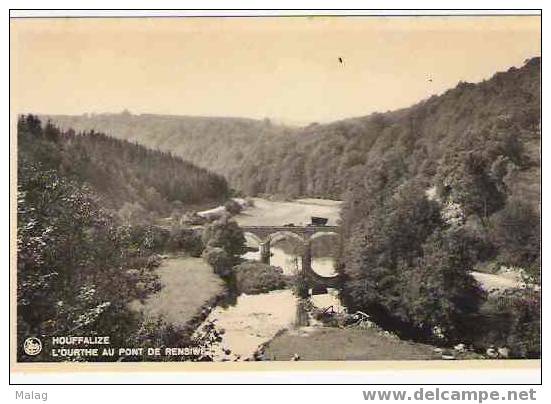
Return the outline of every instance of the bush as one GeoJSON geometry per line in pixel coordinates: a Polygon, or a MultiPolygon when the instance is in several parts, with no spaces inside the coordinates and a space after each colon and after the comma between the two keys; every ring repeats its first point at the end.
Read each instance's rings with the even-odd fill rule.
{"type": "Polygon", "coordinates": [[[285,288],[287,285],[286,277],[285,277],[281,268],[257,262],[248,262],[235,266],[233,270],[235,275],[236,286],[239,293],[253,294],[257,294],[285,288]]]}
{"type": "Polygon", "coordinates": [[[232,215],[236,215],[240,213],[242,211],[242,207],[239,203],[232,199],[231,199],[227,201],[224,206],[228,212],[232,215]]]}
{"type": "Polygon", "coordinates": [[[179,252],[183,251],[194,257],[200,257],[202,253],[204,248],[201,237],[198,233],[192,229],[179,227],[171,229],[170,238],[168,244],[168,249],[175,252],[179,252]]]}
{"type": "Polygon", "coordinates": [[[518,358],[539,358],[541,354],[541,345],[540,334],[541,324],[540,317],[541,291],[528,288],[526,289],[509,289],[491,296],[483,307],[484,316],[494,323],[480,330],[476,336],[478,345],[485,345],[506,346],[510,348],[512,356],[518,358]]]}
{"type": "Polygon", "coordinates": [[[202,256],[208,264],[212,266],[215,273],[220,276],[225,278],[231,276],[232,272],[232,265],[233,261],[231,256],[227,254],[227,252],[221,248],[217,247],[208,246],[203,252],[202,256]]]}

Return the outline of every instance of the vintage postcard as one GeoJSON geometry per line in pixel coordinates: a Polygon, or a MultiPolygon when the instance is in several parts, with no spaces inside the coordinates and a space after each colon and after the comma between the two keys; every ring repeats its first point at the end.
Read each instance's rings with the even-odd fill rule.
{"type": "Polygon", "coordinates": [[[500,14],[418,13],[238,15],[184,13],[103,13],[76,14],[14,13],[10,20],[12,245],[11,274],[11,370],[74,369],[92,362],[112,369],[156,363],[174,370],[219,369],[217,362],[233,363],[233,370],[269,363],[282,369],[304,366],[345,369],[349,366],[416,361],[417,366],[540,367],[541,237],[541,16],[536,12],[500,14]]]}

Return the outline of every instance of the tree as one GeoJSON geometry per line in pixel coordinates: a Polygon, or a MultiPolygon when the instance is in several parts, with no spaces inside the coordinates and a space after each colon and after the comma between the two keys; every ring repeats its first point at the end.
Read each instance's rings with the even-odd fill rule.
{"type": "Polygon", "coordinates": [[[175,208],[182,211],[185,206],[223,201],[229,196],[229,189],[224,178],[197,167],[169,153],[148,149],[143,146],[114,138],[92,131],[78,134],[73,130],[62,131],[49,121],[42,128],[40,120],[31,115],[20,117],[18,121],[18,158],[38,163],[44,168],[53,170],[66,177],[91,186],[96,194],[102,197],[102,205],[115,211],[121,209],[123,220],[145,219],[149,216],[169,215],[175,208]]]}
{"type": "Polygon", "coordinates": [[[352,241],[345,252],[345,274],[347,279],[344,285],[345,298],[351,307],[374,313],[381,321],[392,317],[407,321],[408,317],[403,299],[403,287],[407,280],[401,277],[402,272],[411,267],[422,253],[422,247],[429,235],[442,225],[439,208],[435,202],[427,199],[423,191],[415,181],[399,186],[387,199],[374,203],[369,215],[352,233],[352,241]]]}
{"type": "MultiPolygon", "coordinates": [[[[99,205],[97,197],[86,188],[73,181],[68,181],[51,170],[44,170],[27,161],[20,161],[18,169],[18,219],[17,302],[18,340],[21,341],[31,335],[46,338],[53,335],[112,335],[114,343],[125,345],[137,325],[138,318],[128,310],[128,303],[139,295],[136,285],[127,275],[126,269],[143,267],[145,261],[136,261],[126,249],[126,240],[116,228],[112,219],[99,205]]],[[[37,360],[52,360],[46,348],[37,360]]]]}
{"type": "Polygon", "coordinates": [[[509,309],[511,319],[509,332],[507,340],[507,345],[511,347],[513,355],[520,358],[541,358],[541,320],[540,316],[541,298],[541,291],[537,291],[533,289],[526,289],[512,292],[513,296],[508,297],[512,303],[509,309]]]}
{"type": "Polygon", "coordinates": [[[208,264],[212,266],[213,269],[216,274],[222,277],[227,277],[231,276],[233,272],[232,267],[234,261],[230,255],[223,249],[218,247],[208,246],[203,252],[203,257],[208,264]]]}
{"type": "Polygon", "coordinates": [[[475,280],[470,274],[476,253],[473,247],[474,240],[467,236],[462,229],[450,229],[437,231],[429,237],[423,245],[423,254],[412,268],[404,273],[404,283],[408,286],[404,288],[405,302],[408,307],[410,320],[413,324],[426,332],[431,332],[436,327],[443,336],[449,341],[455,341],[461,338],[467,318],[478,311],[479,306],[484,298],[484,293],[475,280]]]}
{"type": "Polygon", "coordinates": [[[224,217],[206,226],[203,233],[203,244],[207,247],[217,247],[223,249],[233,260],[237,261],[246,251],[246,241],[242,230],[235,221],[234,221],[224,217]]]}
{"type": "Polygon", "coordinates": [[[498,246],[500,253],[499,259],[505,264],[522,267],[533,272],[539,276],[540,236],[540,220],[539,216],[528,203],[522,200],[516,198],[508,200],[505,207],[491,218],[492,226],[493,230],[492,235],[493,242],[498,246]]]}
{"type": "Polygon", "coordinates": [[[143,223],[147,222],[147,212],[140,203],[136,202],[125,202],[118,212],[118,215],[124,223],[129,224],[134,224],[143,223]]]}
{"type": "Polygon", "coordinates": [[[469,150],[461,153],[452,153],[448,159],[440,168],[439,178],[440,192],[444,198],[449,198],[452,202],[457,203],[462,207],[467,215],[476,214],[483,222],[493,213],[502,208],[506,197],[503,191],[504,187],[502,178],[492,175],[491,158],[482,151],[469,150]]]}

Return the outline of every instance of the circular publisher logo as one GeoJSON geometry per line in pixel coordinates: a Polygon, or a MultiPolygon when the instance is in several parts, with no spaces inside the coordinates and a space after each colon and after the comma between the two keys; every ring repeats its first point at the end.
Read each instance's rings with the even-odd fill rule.
{"type": "Polygon", "coordinates": [[[41,341],[37,338],[33,337],[30,337],[25,340],[23,348],[24,348],[24,351],[27,355],[34,356],[38,355],[41,351],[42,349],[42,345],[41,341]]]}

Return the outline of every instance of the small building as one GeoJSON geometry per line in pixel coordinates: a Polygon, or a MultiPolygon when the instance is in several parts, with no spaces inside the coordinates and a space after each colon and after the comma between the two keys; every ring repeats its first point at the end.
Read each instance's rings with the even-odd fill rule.
{"type": "Polygon", "coordinates": [[[311,217],[311,225],[314,226],[324,226],[327,224],[328,220],[328,218],[320,217],[311,217]]]}
{"type": "Polygon", "coordinates": [[[215,208],[208,210],[197,212],[197,215],[205,219],[210,221],[219,219],[224,216],[229,214],[224,206],[220,206],[215,208]]]}

